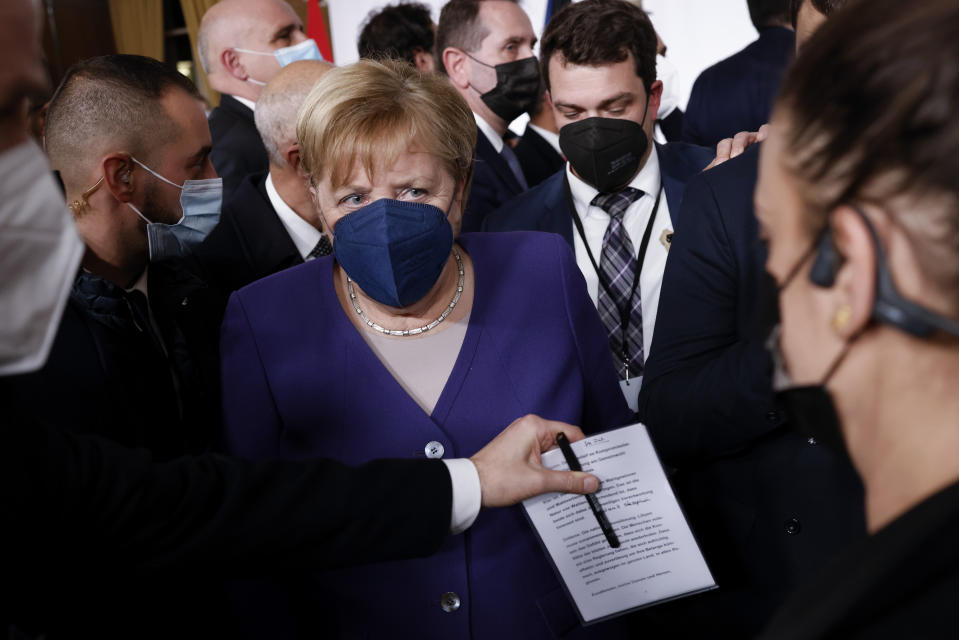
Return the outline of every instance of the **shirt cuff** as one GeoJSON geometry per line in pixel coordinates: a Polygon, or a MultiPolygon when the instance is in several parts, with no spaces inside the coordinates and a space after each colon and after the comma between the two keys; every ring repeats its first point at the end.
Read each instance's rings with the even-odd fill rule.
{"type": "Polygon", "coordinates": [[[474,464],[469,459],[461,458],[459,459],[444,459],[443,461],[446,465],[450,475],[452,486],[452,503],[450,529],[452,535],[462,533],[472,525],[479,513],[481,505],[481,486],[479,476],[474,464]]]}

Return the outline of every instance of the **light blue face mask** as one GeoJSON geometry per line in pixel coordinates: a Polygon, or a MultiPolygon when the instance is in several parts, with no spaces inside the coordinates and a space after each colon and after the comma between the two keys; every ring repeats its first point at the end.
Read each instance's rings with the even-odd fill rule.
{"type": "MultiPolygon", "coordinates": [[[[233,48],[238,52],[264,56],[274,56],[277,60],[280,66],[284,67],[293,62],[304,60],[324,60],[314,39],[307,39],[302,42],[292,46],[281,48],[271,52],[266,52],[251,50],[240,48],[233,48]]],[[[267,84],[249,77],[248,81],[261,86],[267,84]]]]}
{"type": "Polygon", "coordinates": [[[190,253],[194,247],[200,244],[218,223],[222,204],[222,179],[186,180],[182,186],[169,180],[134,158],[134,162],[160,180],[181,189],[180,203],[183,215],[175,225],[152,222],[130,202],[126,204],[147,223],[147,230],[150,262],[156,262],[167,258],[183,256],[190,253]]]}

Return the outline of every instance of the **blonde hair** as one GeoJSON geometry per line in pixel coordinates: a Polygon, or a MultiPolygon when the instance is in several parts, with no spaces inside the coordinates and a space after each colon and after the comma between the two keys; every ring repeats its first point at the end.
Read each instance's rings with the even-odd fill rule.
{"type": "Polygon", "coordinates": [[[464,202],[472,175],[477,128],[470,109],[459,93],[446,79],[420,72],[406,62],[391,60],[361,60],[356,63],[329,71],[313,88],[299,112],[297,126],[301,162],[313,185],[326,173],[334,189],[342,186],[348,180],[357,159],[371,176],[378,163],[392,164],[414,139],[429,154],[439,158],[457,184],[465,183],[464,202]]]}

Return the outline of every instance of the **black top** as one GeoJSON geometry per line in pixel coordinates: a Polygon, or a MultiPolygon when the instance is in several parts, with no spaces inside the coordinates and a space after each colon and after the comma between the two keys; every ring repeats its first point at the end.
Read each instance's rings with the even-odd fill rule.
{"type": "Polygon", "coordinates": [[[852,547],[816,579],[794,594],[776,616],[762,637],[777,640],[825,638],[955,638],[959,633],[959,549],[955,535],[959,527],[959,482],[925,500],[873,535],[867,537],[852,547]]]}

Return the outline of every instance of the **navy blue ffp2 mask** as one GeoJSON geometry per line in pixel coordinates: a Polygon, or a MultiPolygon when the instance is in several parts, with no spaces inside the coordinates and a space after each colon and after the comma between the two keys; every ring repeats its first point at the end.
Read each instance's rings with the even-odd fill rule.
{"type": "Polygon", "coordinates": [[[334,227],[333,251],[337,260],[350,278],[371,298],[382,304],[397,308],[409,306],[423,298],[435,284],[443,270],[453,245],[453,232],[446,215],[442,210],[432,205],[387,199],[380,199],[340,219],[334,227]]]}

